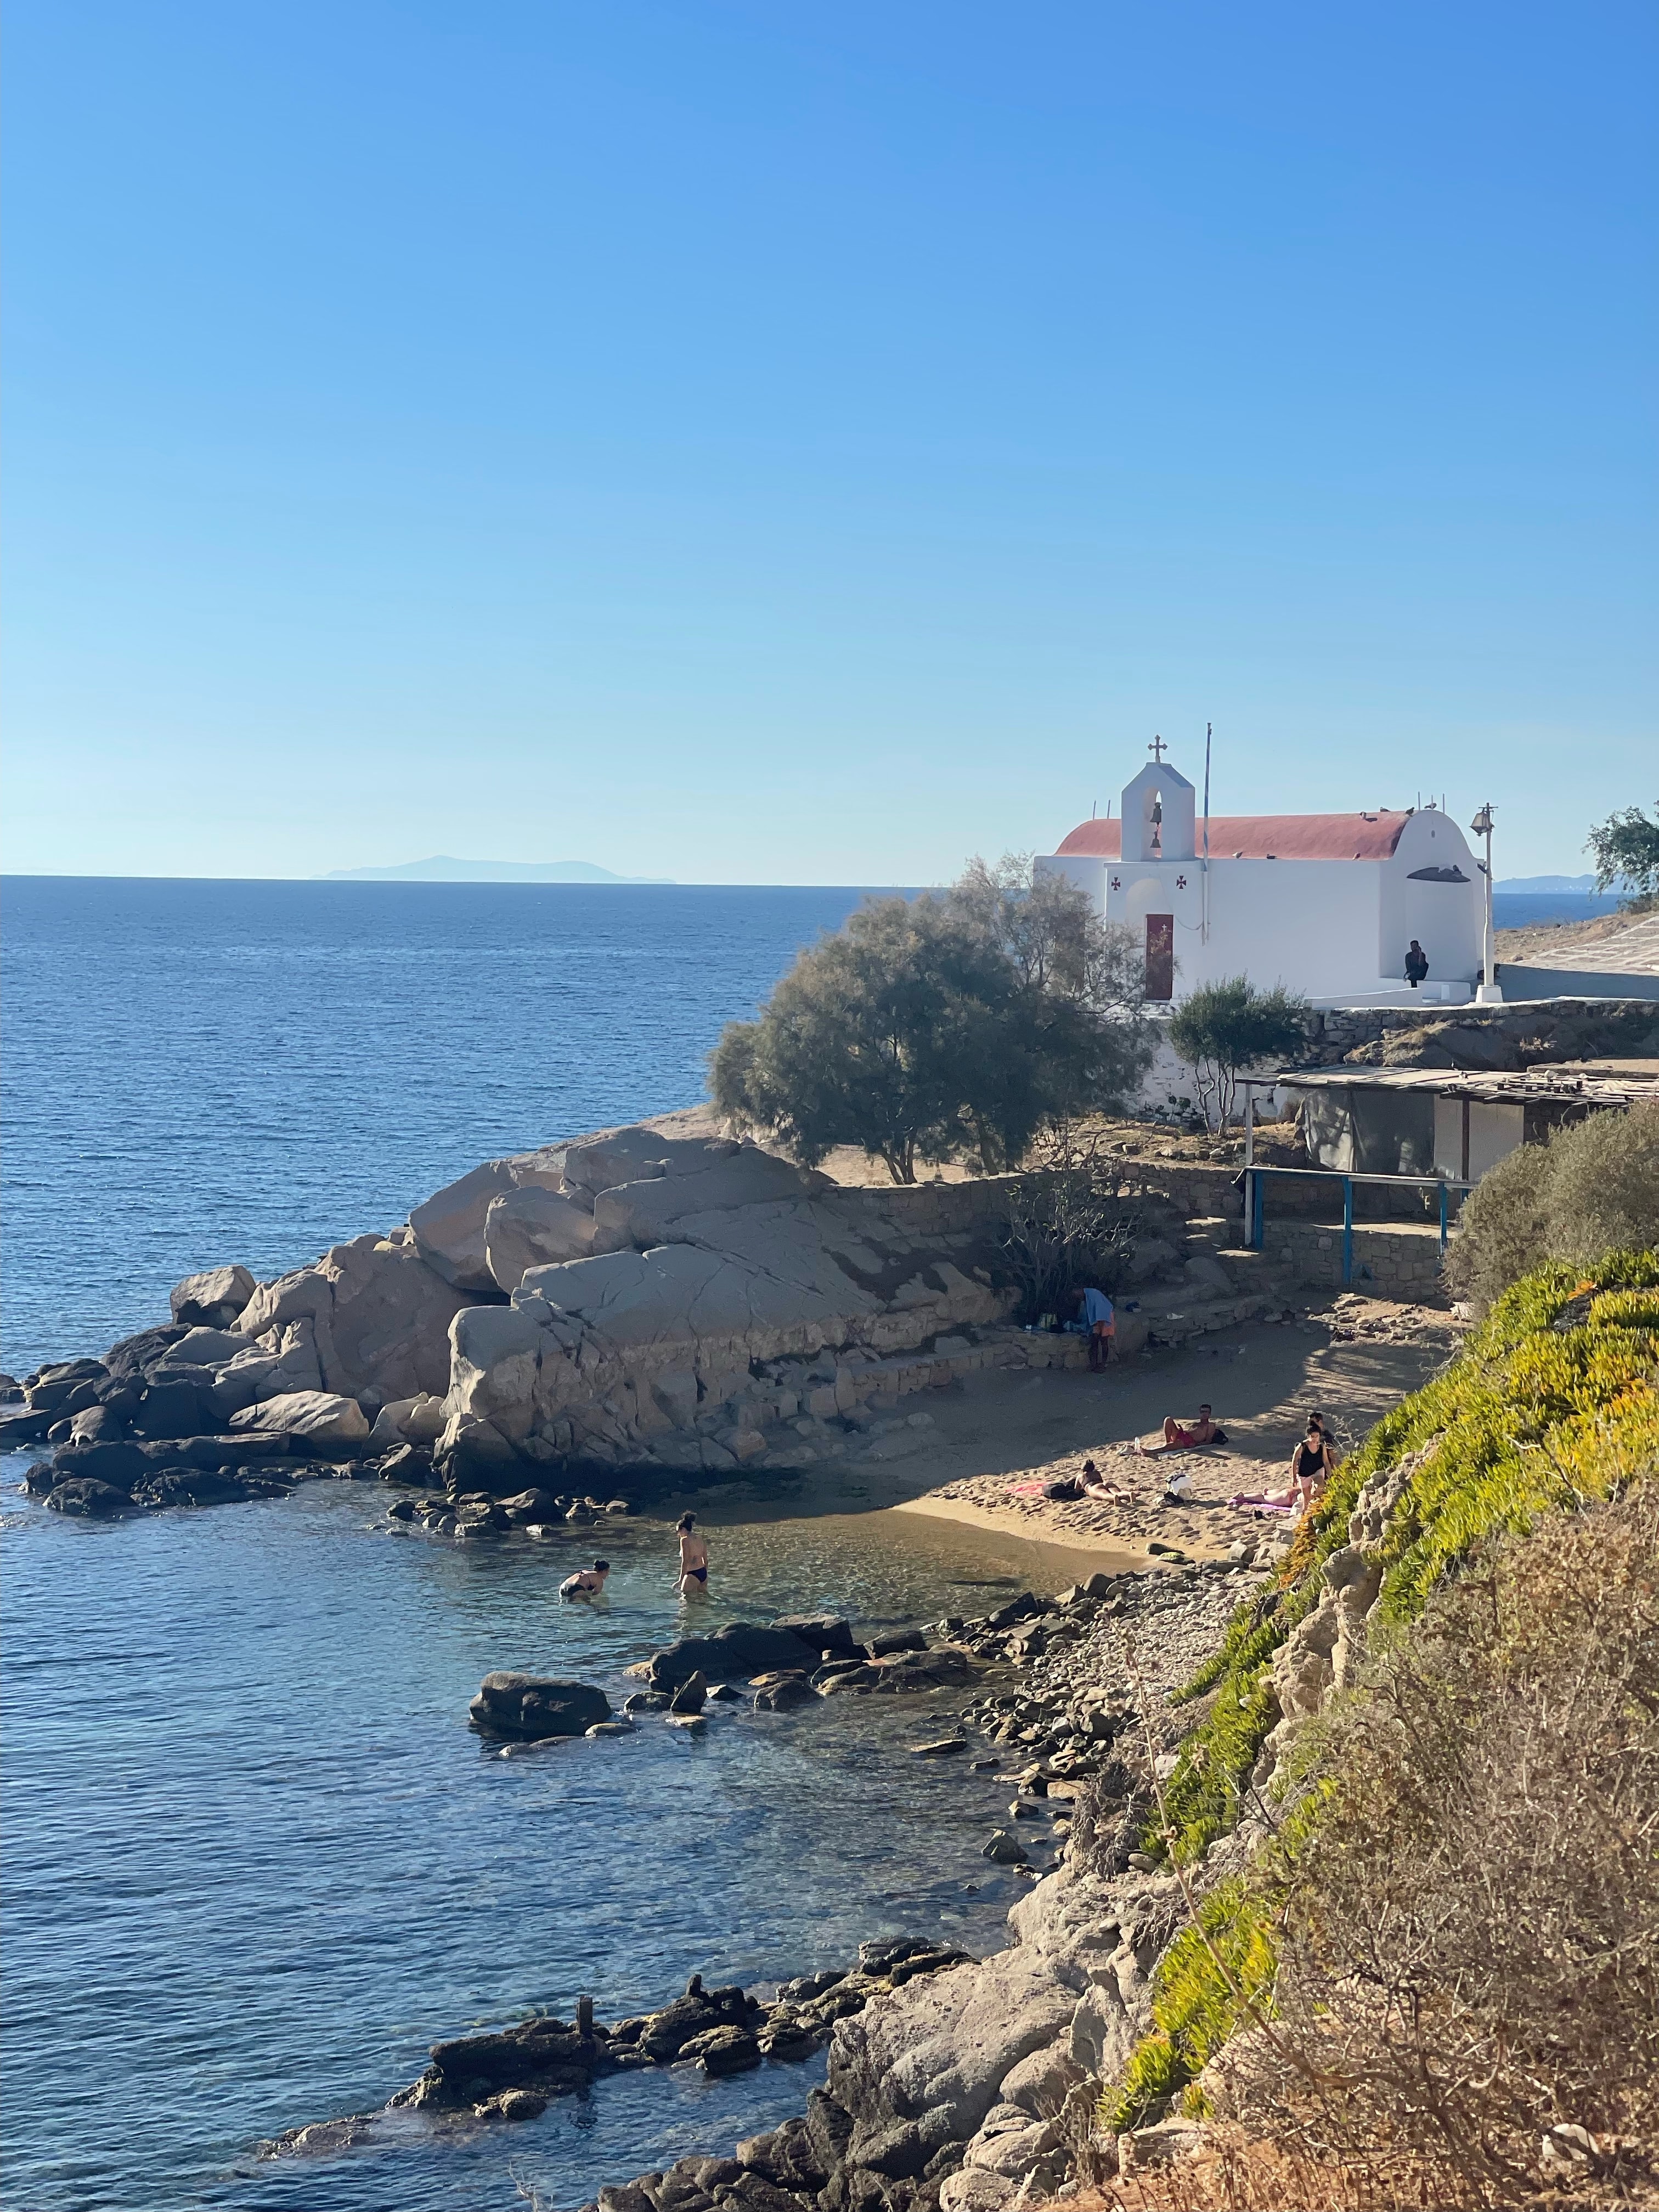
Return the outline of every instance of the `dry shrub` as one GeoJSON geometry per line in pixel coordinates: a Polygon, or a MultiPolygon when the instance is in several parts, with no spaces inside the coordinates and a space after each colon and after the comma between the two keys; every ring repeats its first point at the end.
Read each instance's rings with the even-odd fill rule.
{"type": "MultiPolygon", "coordinates": [[[[1337,1710],[1322,1751],[1322,1815],[1280,1874],[1275,2042],[1298,2055],[1294,2065],[1256,2036],[1242,2039],[1223,2062],[1215,2100],[1247,2133],[1320,2173],[1340,2165],[1356,2189],[1387,2183],[1390,2202],[1473,2206],[1659,2203],[1659,1492],[1650,1483],[1617,1504],[1549,1520],[1528,1538],[1506,1542],[1432,1601],[1415,1629],[1376,1662],[1366,1692],[1337,1710]]],[[[1374,2200],[1296,2196],[1292,2203],[1374,2200]]],[[[1207,2201],[1251,2205],[1248,2193],[1207,2201]]]]}
{"type": "Polygon", "coordinates": [[[1659,1243],[1659,1103],[1649,1102],[1623,1112],[1603,1112],[1554,1132],[1545,1146],[1522,1146],[1486,1176],[1466,1201],[1446,1257],[1445,1275],[1450,1288],[1484,1313],[1513,1282],[1549,1261],[1581,1262],[1614,1248],[1640,1250],[1659,1243]]]}
{"type": "Polygon", "coordinates": [[[1255,2138],[1238,2127],[1222,2124],[1206,2130],[1198,2154],[1127,2173],[1071,2199],[1067,2212],[1437,2212],[1453,2203],[1423,2172],[1397,2172],[1316,2159],[1304,2150],[1255,2138]]]}

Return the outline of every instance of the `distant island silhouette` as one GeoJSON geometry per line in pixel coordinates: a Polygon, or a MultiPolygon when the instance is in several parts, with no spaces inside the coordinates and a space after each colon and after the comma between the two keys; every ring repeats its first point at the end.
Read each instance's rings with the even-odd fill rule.
{"type": "Polygon", "coordinates": [[[666,883],[673,879],[622,876],[587,861],[568,860],[542,863],[524,863],[460,860],[449,855],[435,857],[389,866],[370,866],[331,871],[321,880],[411,882],[638,884],[666,883]]]}

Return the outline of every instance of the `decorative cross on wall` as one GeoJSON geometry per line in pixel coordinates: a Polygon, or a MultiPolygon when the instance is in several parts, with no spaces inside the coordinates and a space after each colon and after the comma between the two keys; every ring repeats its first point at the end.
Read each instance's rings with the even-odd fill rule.
{"type": "Polygon", "coordinates": [[[1152,753],[1155,760],[1160,764],[1167,748],[1160,735],[1155,735],[1155,738],[1148,746],[1149,752],[1152,753]]]}
{"type": "Polygon", "coordinates": [[[1110,879],[1110,888],[1114,890],[1118,890],[1121,889],[1121,878],[1115,875],[1110,879]]]}
{"type": "Polygon", "coordinates": [[[1176,888],[1183,889],[1187,888],[1188,879],[1184,875],[1179,875],[1176,880],[1176,888]]]}

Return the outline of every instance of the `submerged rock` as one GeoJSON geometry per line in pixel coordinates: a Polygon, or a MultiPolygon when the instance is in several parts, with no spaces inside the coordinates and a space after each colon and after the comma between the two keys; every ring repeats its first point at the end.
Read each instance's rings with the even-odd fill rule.
{"type": "Polygon", "coordinates": [[[48,1508],[73,1517],[108,1518],[132,1510],[133,1500],[128,1492],[95,1478],[78,1477],[58,1483],[46,1498],[48,1508]]]}
{"type": "Polygon", "coordinates": [[[592,1685],[555,1678],[542,1678],[519,1672],[503,1671],[487,1674],[470,1707],[471,1725],[483,1733],[534,1739],[585,1735],[588,1729],[612,1719],[612,1709],[605,1692],[592,1685]]]}

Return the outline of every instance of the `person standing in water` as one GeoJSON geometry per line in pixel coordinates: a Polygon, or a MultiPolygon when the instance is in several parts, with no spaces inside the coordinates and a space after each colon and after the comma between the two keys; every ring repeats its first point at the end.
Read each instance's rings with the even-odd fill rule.
{"type": "Polygon", "coordinates": [[[678,1592],[683,1597],[708,1595],[708,1559],[707,1542],[694,1528],[695,1516],[690,1510],[681,1516],[678,1528],[679,1558],[678,1592]]]}

